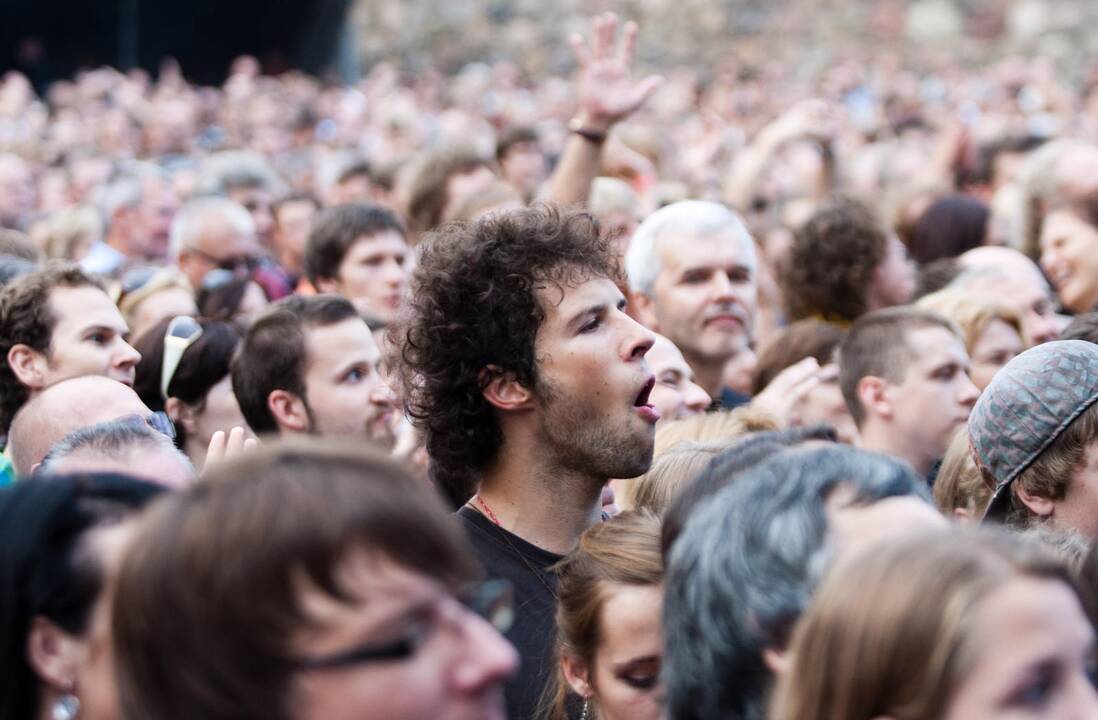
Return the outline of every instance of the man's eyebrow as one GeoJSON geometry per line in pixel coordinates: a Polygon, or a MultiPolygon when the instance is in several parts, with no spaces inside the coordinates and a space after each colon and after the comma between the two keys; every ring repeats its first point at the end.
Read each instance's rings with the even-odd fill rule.
{"type": "Polygon", "coordinates": [[[567,322],[567,327],[573,328],[581,323],[585,319],[592,314],[599,315],[604,315],[607,310],[607,304],[604,302],[590,305],[579,311],[567,322]]]}

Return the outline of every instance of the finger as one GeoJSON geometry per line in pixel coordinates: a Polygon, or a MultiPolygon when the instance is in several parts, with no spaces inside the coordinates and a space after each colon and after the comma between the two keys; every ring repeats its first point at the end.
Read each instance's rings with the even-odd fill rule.
{"type": "Polygon", "coordinates": [[[246,452],[250,452],[257,449],[259,445],[259,440],[253,437],[250,437],[244,440],[243,450],[246,452]]]}
{"type": "Polygon", "coordinates": [[[813,357],[809,357],[781,371],[771,384],[788,392],[798,385],[802,383],[807,379],[814,378],[819,369],[818,361],[813,357]]]}
{"type": "Polygon", "coordinates": [[[624,68],[629,68],[632,66],[638,32],[638,26],[634,21],[628,21],[624,28],[623,37],[619,55],[619,59],[624,68]]]}
{"type": "Polygon", "coordinates": [[[226,445],[226,456],[231,456],[239,454],[243,449],[243,445],[245,437],[245,432],[243,427],[235,426],[230,431],[226,445]]]}
{"type": "Polygon", "coordinates": [[[206,460],[206,464],[219,461],[224,458],[225,450],[226,437],[224,432],[219,430],[213,433],[208,448],[206,460]]]}
{"type": "Polygon", "coordinates": [[[611,56],[614,46],[614,37],[616,33],[616,17],[611,13],[607,13],[597,17],[594,38],[593,58],[600,60],[605,59],[611,56]]]}
{"type": "Polygon", "coordinates": [[[582,35],[575,33],[569,37],[569,42],[573,52],[580,67],[584,67],[588,65],[590,61],[590,56],[582,35]]]}
{"type": "Polygon", "coordinates": [[[660,76],[649,76],[638,85],[635,90],[633,96],[633,109],[640,107],[648,98],[665,80],[660,76]]]}

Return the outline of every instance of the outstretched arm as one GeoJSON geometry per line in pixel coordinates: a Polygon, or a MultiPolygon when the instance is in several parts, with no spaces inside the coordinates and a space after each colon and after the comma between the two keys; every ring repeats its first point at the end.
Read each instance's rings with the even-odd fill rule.
{"type": "Polygon", "coordinates": [[[579,65],[577,85],[579,109],[570,126],[572,132],[550,181],[546,199],[561,205],[586,202],[592,181],[598,175],[602,150],[608,133],[615,123],[635,112],[662,81],[659,76],[650,76],[638,82],[632,78],[633,55],[638,28],[634,22],[626,22],[620,44],[617,40],[618,17],[611,12],[593,18],[590,48],[578,34],[570,40],[579,65]]]}

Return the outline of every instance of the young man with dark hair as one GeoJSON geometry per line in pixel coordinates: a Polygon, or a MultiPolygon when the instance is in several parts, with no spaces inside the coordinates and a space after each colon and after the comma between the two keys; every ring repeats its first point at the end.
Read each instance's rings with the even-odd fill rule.
{"type": "Polygon", "coordinates": [[[1001,522],[1018,529],[1044,524],[1094,540],[1098,534],[1098,347],[1081,339],[1044,343],[1015,357],[995,375],[973,410],[968,426],[972,456],[986,483],[995,490],[985,514],[985,520],[1001,522]]]}
{"type": "Polygon", "coordinates": [[[651,463],[658,410],[648,402],[655,380],[643,358],[654,342],[653,334],[628,316],[619,284],[622,278],[611,247],[591,215],[540,207],[490,215],[470,225],[453,226],[425,240],[406,312],[395,330],[394,344],[403,348],[396,368],[403,383],[408,413],[424,433],[434,481],[461,507],[459,514],[487,571],[515,585],[517,616],[509,637],[524,657],[520,675],[506,690],[510,718],[532,718],[546,680],[554,671],[549,652],[553,631],[555,578],[549,568],[574,546],[583,531],[601,518],[600,493],[610,478],[631,478],[645,472],[651,463]]]}
{"type": "Polygon", "coordinates": [[[402,303],[412,254],[405,238],[404,226],[396,215],[384,208],[367,205],[343,205],[321,211],[313,221],[305,249],[304,266],[309,280],[319,292],[339,294],[351,301],[359,311],[386,323],[394,319],[402,303]]]}
{"type": "Polygon", "coordinates": [[[979,392],[970,379],[970,359],[957,330],[949,321],[934,313],[909,307],[899,307],[868,313],[854,323],[839,350],[840,385],[844,398],[858,428],[862,447],[906,460],[922,475],[927,476],[944,454],[955,431],[966,423],[979,392]]]}
{"type": "Polygon", "coordinates": [[[393,444],[395,400],[379,371],[380,353],[366,323],[347,299],[332,294],[307,297],[294,296],[275,303],[250,326],[232,365],[232,387],[245,419],[256,434],[306,434],[370,439],[387,447],[393,444]]]}
{"type": "Polygon", "coordinates": [[[74,264],[59,262],[17,278],[0,292],[0,368],[0,433],[6,433],[14,415],[24,403],[47,387],[65,379],[86,375],[102,375],[132,386],[135,367],[141,356],[127,343],[128,328],[122,316],[98,281],[74,264]]]}

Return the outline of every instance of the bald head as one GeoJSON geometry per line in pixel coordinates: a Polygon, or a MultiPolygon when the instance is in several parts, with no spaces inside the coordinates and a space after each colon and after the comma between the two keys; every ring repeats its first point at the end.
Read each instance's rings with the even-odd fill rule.
{"type": "Polygon", "coordinates": [[[1055,315],[1052,292],[1047,281],[1035,263],[1022,253],[1010,248],[995,246],[984,246],[966,252],[957,259],[963,272],[949,285],[985,297],[1001,299],[1022,316],[1023,332],[1027,345],[1031,347],[1058,338],[1061,328],[1060,319],[1055,315]]]}
{"type": "Polygon", "coordinates": [[[9,435],[14,468],[17,476],[26,476],[46,455],[52,446],[77,429],[129,415],[148,417],[152,412],[140,399],[133,389],[117,381],[101,376],[84,376],[59,382],[45,389],[22,408],[12,422],[9,435]]]}

